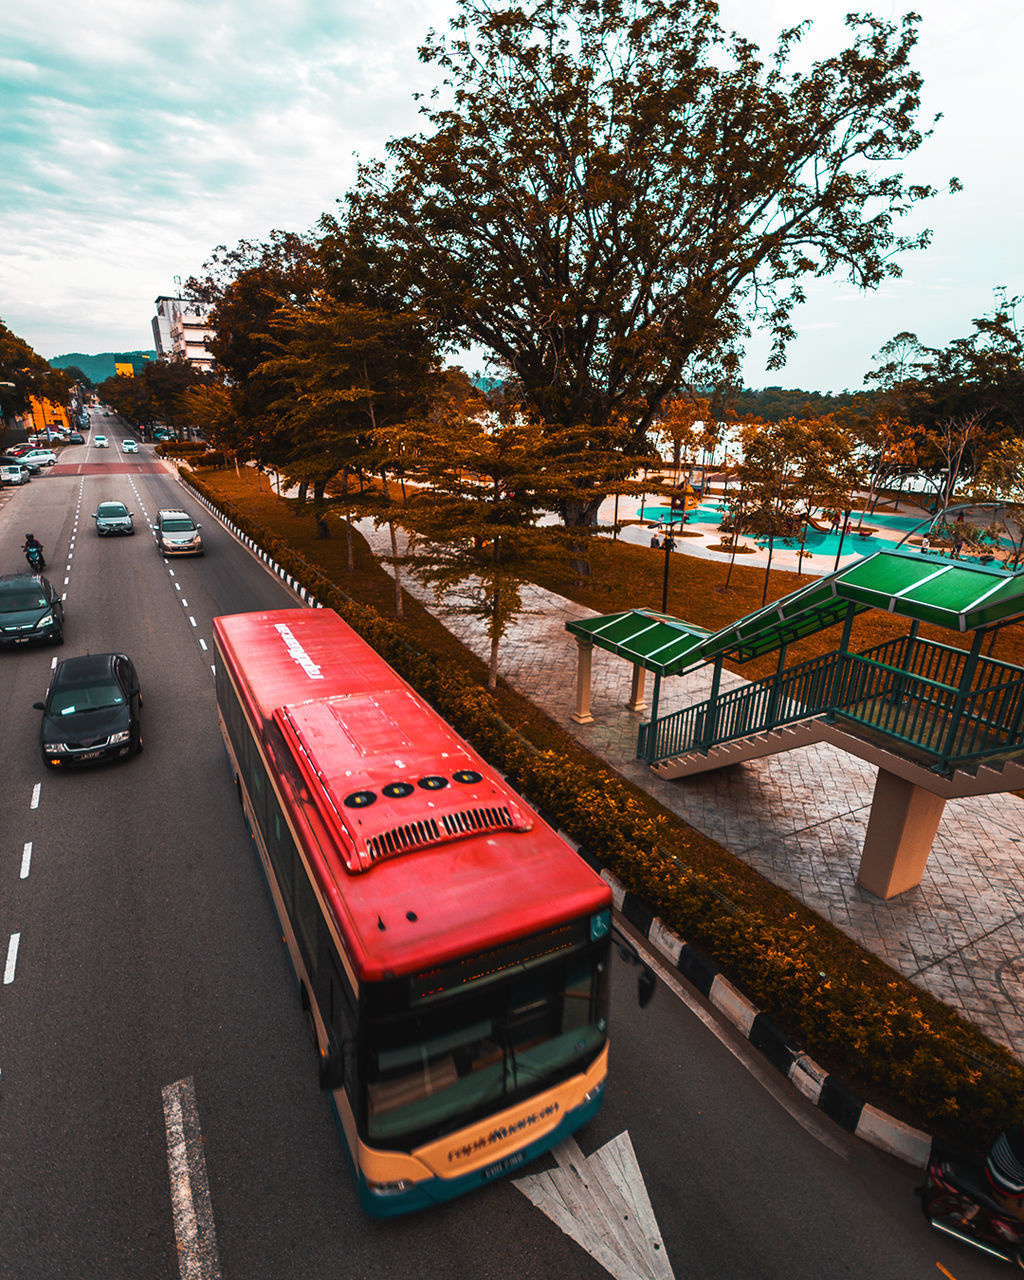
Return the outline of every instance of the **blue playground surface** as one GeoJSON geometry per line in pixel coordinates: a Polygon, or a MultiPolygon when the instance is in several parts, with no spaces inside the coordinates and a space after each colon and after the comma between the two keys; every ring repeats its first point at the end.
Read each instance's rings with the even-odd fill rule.
{"type": "MultiPolygon", "coordinates": [[[[840,549],[840,534],[808,528],[804,542],[804,554],[835,558],[840,549]]],[[[853,555],[864,556],[893,545],[892,541],[857,534],[854,525],[841,541],[843,558],[853,555]]],[[[716,528],[720,523],[725,509],[723,503],[707,502],[686,512],[686,526],[710,525],[716,528]]],[[[669,507],[642,507],[637,515],[644,521],[679,524],[681,516],[678,510],[674,511],[669,507]]],[[[871,518],[871,523],[865,522],[867,528],[881,526],[889,528],[910,530],[925,522],[918,518],[890,516],[871,518]]],[[[775,538],[774,550],[798,551],[800,544],[797,538],[775,538]]],[[[754,539],[760,547],[767,548],[769,541],[765,538],[754,539]]]]}

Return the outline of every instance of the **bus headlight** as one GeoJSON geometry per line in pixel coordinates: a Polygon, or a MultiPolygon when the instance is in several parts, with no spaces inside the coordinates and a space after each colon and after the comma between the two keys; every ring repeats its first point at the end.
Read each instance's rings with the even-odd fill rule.
{"type": "Polygon", "coordinates": [[[414,1184],[411,1180],[402,1179],[388,1182],[374,1182],[368,1180],[367,1185],[371,1193],[384,1196],[397,1195],[411,1190],[414,1184]]]}

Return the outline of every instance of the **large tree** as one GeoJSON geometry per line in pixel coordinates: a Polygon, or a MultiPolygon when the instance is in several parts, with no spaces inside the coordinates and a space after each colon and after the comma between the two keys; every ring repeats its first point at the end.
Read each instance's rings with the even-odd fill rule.
{"type": "Polygon", "coordinates": [[[15,334],[0,319],[0,431],[5,418],[27,411],[32,395],[63,403],[69,390],[70,380],[65,373],[54,369],[26,342],[15,334]]]}
{"type": "MultiPolygon", "coordinates": [[[[918,18],[910,13],[897,25],[866,15],[850,16],[851,46],[801,72],[788,67],[806,24],[781,33],[775,52],[763,60],[756,46],[719,26],[715,0],[550,0],[505,4],[461,0],[449,35],[430,33],[420,57],[439,66],[444,82],[422,107],[424,131],[389,143],[389,159],[365,164],[348,199],[350,215],[370,254],[390,263],[413,302],[454,346],[481,345],[543,422],[588,431],[599,452],[614,444],[639,450],[663,403],[686,382],[706,382],[734,357],[752,319],[768,323],[775,338],[773,364],[781,365],[805,278],[841,272],[866,289],[900,273],[899,254],[928,244],[929,232],[898,236],[894,223],[935,189],[906,181],[895,165],[923,141],[917,122],[921,78],[910,64],[918,18]]],[[[594,519],[602,482],[596,471],[593,500],[565,513],[575,523],[594,519]]]]}

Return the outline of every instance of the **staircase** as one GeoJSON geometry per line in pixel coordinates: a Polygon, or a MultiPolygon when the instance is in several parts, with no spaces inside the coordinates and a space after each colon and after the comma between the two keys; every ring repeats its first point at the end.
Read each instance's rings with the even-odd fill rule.
{"type": "Polygon", "coordinates": [[[787,724],[715,745],[706,751],[695,749],[653,763],[650,768],[657,776],[668,779],[690,776],[821,742],[827,737],[828,725],[819,718],[800,722],[787,724]]]}
{"type": "Polygon", "coordinates": [[[677,779],[826,740],[935,794],[951,797],[1024,789],[1024,670],[989,658],[969,660],[962,650],[906,636],[857,654],[835,651],[640,726],[637,755],[660,777],[677,779]]]}

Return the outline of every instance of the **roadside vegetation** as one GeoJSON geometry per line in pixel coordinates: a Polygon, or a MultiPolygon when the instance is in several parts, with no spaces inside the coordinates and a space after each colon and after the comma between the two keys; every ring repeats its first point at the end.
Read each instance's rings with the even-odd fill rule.
{"type": "MultiPolygon", "coordinates": [[[[982,1150],[996,1130],[1015,1118],[1024,1089],[1024,1068],[1011,1054],[709,839],[682,822],[581,748],[571,735],[501,682],[488,694],[485,666],[414,600],[407,597],[401,622],[393,617],[394,584],[358,536],[351,570],[344,539],[323,537],[309,508],[279,497],[256,471],[198,470],[191,481],[326,605],[335,608],[553,821],[566,831],[688,942],[699,947],[803,1048],[862,1096],[913,1124],[973,1150],[982,1150]]],[[[691,602],[708,603],[723,622],[738,617],[762,588],[761,571],[738,567],[734,572],[735,594],[719,594],[724,566],[680,557],[675,570],[695,570],[678,588],[691,602]]],[[[605,557],[615,592],[649,582],[649,565],[659,557],[647,550],[602,540],[591,544],[591,555],[605,557]]],[[[795,585],[795,575],[773,574],[773,590],[781,594],[795,585]]]]}

